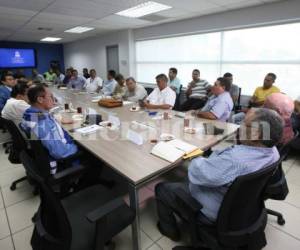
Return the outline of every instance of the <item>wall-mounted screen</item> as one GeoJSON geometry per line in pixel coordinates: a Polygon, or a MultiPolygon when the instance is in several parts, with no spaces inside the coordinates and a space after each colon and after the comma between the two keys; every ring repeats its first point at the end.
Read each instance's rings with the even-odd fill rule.
{"type": "Polygon", "coordinates": [[[0,68],[32,68],[36,67],[36,59],[35,50],[33,49],[27,49],[7,48],[0,48],[0,68]]]}

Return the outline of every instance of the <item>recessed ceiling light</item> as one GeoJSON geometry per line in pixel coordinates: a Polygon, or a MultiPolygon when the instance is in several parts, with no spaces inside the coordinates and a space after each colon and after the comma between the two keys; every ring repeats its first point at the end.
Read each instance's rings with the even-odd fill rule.
{"type": "Polygon", "coordinates": [[[69,29],[63,32],[72,33],[82,33],[95,29],[94,27],[88,27],[78,26],[71,29],[69,29]]]}
{"type": "Polygon", "coordinates": [[[135,18],[137,18],[154,13],[172,8],[171,6],[166,5],[159,3],[151,1],[150,1],[143,3],[133,7],[120,12],[116,13],[118,15],[135,18]]]}
{"type": "Polygon", "coordinates": [[[61,40],[63,38],[51,37],[46,37],[40,40],[42,41],[49,42],[53,42],[61,40]]]}

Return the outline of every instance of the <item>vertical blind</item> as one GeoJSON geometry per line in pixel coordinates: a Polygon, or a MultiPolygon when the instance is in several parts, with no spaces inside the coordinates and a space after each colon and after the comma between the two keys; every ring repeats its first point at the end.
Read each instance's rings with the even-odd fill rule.
{"type": "Polygon", "coordinates": [[[136,41],[136,64],[137,80],[140,82],[151,83],[155,83],[155,76],[160,73],[168,73],[169,67],[174,67],[178,69],[178,75],[184,87],[190,82],[193,69],[199,69],[201,73],[201,78],[207,79],[212,85],[218,76],[222,76],[226,71],[232,73],[234,77],[234,83],[240,86],[244,95],[252,95],[256,87],[262,85],[264,77],[267,73],[272,72],[277,75],[276,85],[285,93],[295,98],[300,94],[300,80],[298,76],[300,71],[300,23],[289,24],[255,28],[210,33],[141,41],[136,41]]]}

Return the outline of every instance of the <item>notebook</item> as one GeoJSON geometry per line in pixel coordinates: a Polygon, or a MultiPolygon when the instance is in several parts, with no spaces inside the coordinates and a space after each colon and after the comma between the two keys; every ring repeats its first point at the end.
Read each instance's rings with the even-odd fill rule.
{"type": "Polygon", "coordinates": [[[153,147],[151,153],[154,155],[159,157],[172,163],[175,162],[182,157],[189,154],[199,149],[195,146],[178,139],[177,139],[167,142],[160,142],[153,147]]]}

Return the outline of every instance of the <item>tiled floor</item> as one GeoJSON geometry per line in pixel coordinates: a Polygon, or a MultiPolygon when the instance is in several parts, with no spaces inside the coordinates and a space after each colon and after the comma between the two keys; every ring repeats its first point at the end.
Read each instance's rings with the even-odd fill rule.
{"type": "MultiPolygon", "coordinates": [[[[30,250],[30,240],[33,228],[31,218],[38,206],[39,202],[38,197],[33,197],[32,193],[32,188],[25,182],[18,186],[17,190],[12,192],[9,187],[12,181],[24,175],[24,171],[22,165],[14,165],[9,163],[0,144],[0,250],[30,250]]],[[[272,250],[281,250],[285,249],[292,250],[300,250],[300,157],[293,156],[284,162],[284,167],[289,183],[290,193],[285,202],[268,201],[267,206],[283,212],[286,220],[286,226],[281,226],[277,225],[276,220],[270,216],[266,230],[268,245],[263,249],[272,250]]],[[[161,235],[156,228],[156,224],[155,201],[153,197],[154,182],[141,190],[141,229],[142,245],[143,249],[156,250],[162,249],[169,250],[173,247],[178,244],[161,235]]],[[[131,250],[131,229],[130,226],[114,239],[117,250],[131,250]]],[[[171,173],[164,178],[171,180],[177,180],[183,177],[186,170],[182,169],[178,169],[177,173],[171,173]]]]}

